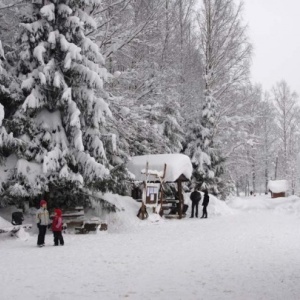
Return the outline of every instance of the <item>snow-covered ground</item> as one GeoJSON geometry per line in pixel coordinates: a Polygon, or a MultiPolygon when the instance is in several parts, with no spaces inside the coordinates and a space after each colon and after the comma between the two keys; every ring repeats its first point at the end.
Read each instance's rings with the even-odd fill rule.
{"type": "MultiPolygon", "coordinates": [[[[16,239],[1,233],[0,244],[0,298],[5,300],[14,299],[26,300],[45,299],[67,300],[96,299],[201,299],[209,300],[214,299],[246,300],[251,299],[300,299],[300,199],[296,197],[272,199],[268,196],[233,198],[226,204],[212,197],[208,211],[209,219],[159,220],[155,223],[153,217],[146,221],[141,221],[135,217],[138,205],[129,198],[118,199],[115,195],[115,203],[124,208],[107,218],[109,228],[108,232],[84,235],[64,234],[65,246],[54,248],[51,233],[46,236],[46,248],[36,248],[36,233],[32,233],[26,238],[25,232],[16,239]]],[[[0,227],[6,225],[4,220],[0,218],[0,227]]]]}

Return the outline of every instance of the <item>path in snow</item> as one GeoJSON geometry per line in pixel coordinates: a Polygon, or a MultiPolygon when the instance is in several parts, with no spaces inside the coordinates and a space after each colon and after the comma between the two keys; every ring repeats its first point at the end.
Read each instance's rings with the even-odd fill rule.
{"type": "Polygon", "coordinates": [[[231,215],[201,219],[170,220],[156,224],[142,223],[132,232],[79,235],[65,235],[66,246],[62,247],[52,247],[52,235],[47,236],[47,246],[42,249],[35,247],[36,236],[30,238],[27,242],[8,240],[0,242],[1,263],[0,282],[1,299],[8,300],[13,298],[22,300],[49,299],[63,300],[102,299],[202,299],[210,300],[217,299],[245,300],[250,299],[280,299],[295,300],[300,298],[300,220],[298,216],[263,207],[263,200],[256,199],[259,210],[249,210],[245,209],[231,215]]]}

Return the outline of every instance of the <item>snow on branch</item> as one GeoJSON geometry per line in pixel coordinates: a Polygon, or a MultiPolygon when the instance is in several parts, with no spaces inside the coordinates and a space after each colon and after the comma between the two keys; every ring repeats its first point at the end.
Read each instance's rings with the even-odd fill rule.
{"type": "Polygon", "coordinates": [[[40,11],[41,15],[49,21],[54,21],[55,19],[55,15],[54,10],[55,8],[53,3],[50,3],[50,4],[43,6],[40,11]]]}
{"type": "Polygon", "coordinates": [[[30,94],[27,98],[26,98],[24,103],[23,103],[22,107],[25,111],[29,108],[35,109],[43,106],[45,103],[44,95],[42,94],[38,88],[33,88],[30,94]]]}
{"type": "Polygon", "coordinates": [[[28,31],[34,35],[36,35],[39,31],[43,33],[44,31],[43,24],[42,20],[37,20],[39,21],[36,21],[32,23],[20,23],[20,26],[24,28],[28,31]]]}
{"type": "Polygon", "coordinates": [[[72,12],[72,10],[68,5],[64,4],[59,4],[58,7],[58,14],[62,16],[62,17],[66,17],[70,15],[72,12]]]}
{"type": "Polygon", "coordinates": [[[43,54],[47,51],[46,50],[44,46],[44,43],[43,42],[39,44],[39,45],[35,47],[33,51],[33,55],[38,61],[40,65],[44,66],[45,63],[44,62],[43,54]]]}
{"type": "Polygon", "coordinates": [[[84,147],[83,145],[81,128],[80,117],[80,111],[77,106],[75,102],[72,99],[72,95],[71,88],[67,88],[64,92],[62,96],[62,101],[66,102],[68,114],[68,122],[73,129],[72,130],[73,135],[74,147],[80,151],[84,151],[84,147]]]}
{"type": "Polygon", "coordinates": [[[103,65],[105,64],[105,60],[101,53],[100,54],[100,50],[97,44],[96,44],[88,38],[84,38],[82,44],[82,49],[86,56],[90,59],[96,63],[99,63],[103,65]]]}
{"type": "Polygon", "coordinates": [[[109,106],[102,98],[98,97],[94,99],[96,104],[94,110],[93,123],[96,128],[100,127],[98,126],[99,122],[102,122],[104,125],[105,123],[105,117],[107,116],[112,117],[112,113],[109,107],[109,106]]]}
{"type": "Polygon", "coordinates": [[[73,70],[78,72],[81,76],[83,81],[86,83],[89,88],[94,88],[102,90],[103,88],[103,81],[100,77],[99,74],[85,66],[81,64],[74,63],[73,70]]]}
{"type": "Polygon", "coordinates": [[[28,91],[32,90],[33,86],[34,88],[35,82],[35,81],[34,77],[30,76],[22,82],[21,87],[22,90],[28,91]]]}
{"type": "Polygon", "coordinates": [[[93,17],[92,17],[89,15],[84,11],[80,9],[77,9],[76,12],[77,15],[80,19],[85,25],[88,29],[94,29],[94,31],[97,27],[97,24],[93,17]]]}
{"type": "Polygon", "coordinates": [[[53,83],[54,87],[58,88],[63,87],[65,82],[64,83],[64,78],[62,73],[60,71],[56,71],[54,75],[53,83]]]}
{"type": "Polygon", "coordinates": [[[56,41],[59,36],[59,34],[58,30],[57,30],[50,32],[48,38],[48,42],[51,46],[52,49],[54,49],[56,45],[56,41]]]}
{"type": "Polygon", "coordinates": [[[69,16],[67,19],[66,26],[71,28],[74,32],[79,28],[82,30],[84,30],[83,25],[84,25],[82,21],[81,21],[79,17],[75,16],[69,16]]]}
{"type": "Polygon", "coordinates": [[[69,58],[72,59],[81,60],[82,58],[81,53],[80,55],[81,49],[81,48],[72,43],[69,43],[66,39],[64,35],[60,34],[59,36],[60,40],[60,44],[62,51],[71,53],[69,58]]]}
{"type": "Polygon", "coordinates": [[[54,171],[55,172],[59,171],[61,167],[61,165],[60,161],[63,160],[63,155],[61,150],[57,147],[56,147],[51,151],[47,152],[47,153],[44,157],[42,168],[43,168],[43,173],[46,174],[54,171]]]}
{"type": "Polygon", "coordinates": [[[65,164],[61,170],[60,170],[59,174],[59,178],[70,180],[70,181],[80,183],[78,184],[82,185],[84,181],[82,176],[80,174],[76,173],[76,174],[70,170],[70,168],[66,165],[65,164]]]}
{"type": "Polygon", "coordinates": [[[91,181],[98,180],[106,178],[109,176],[109,170],[95,160],[95,158],[91,157],[90,154],[83,152],[78,152],[76,156],[78,162],[81,166],[84,177],[86,180],[91,181]]]}

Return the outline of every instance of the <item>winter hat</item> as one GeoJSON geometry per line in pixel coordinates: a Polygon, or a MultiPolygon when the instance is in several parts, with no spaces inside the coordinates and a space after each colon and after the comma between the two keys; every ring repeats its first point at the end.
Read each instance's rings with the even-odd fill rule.
{"type": "Polygon", "coordinates": [[[62,215],[62,211],[60,209],[56,209],[54,210],[57,215],[57,216],[61,216],[62,215]]]}
{"type": "Polygon", "coordinates": [[[47,206],[47,202],[45,200],[41,200],[40,202],[40,206],[43,206],[45,203],[47,206]]]}

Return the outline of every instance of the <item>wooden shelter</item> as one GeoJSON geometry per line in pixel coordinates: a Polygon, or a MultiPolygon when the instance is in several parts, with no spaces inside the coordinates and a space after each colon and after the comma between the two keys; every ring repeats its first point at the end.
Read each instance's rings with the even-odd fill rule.
{"type": "Polygon", "coordinates": [[[286,197],[288,189],[288,181],[286,180],[269,180],[268,184],[268,188],[271,193],[271,198],[286,197]]]}
{"type": "Polygon", "coordinates": [[[133,198],[142,202],[142,208],[152,207],[153,211],[159,213],[161,216],[182,218],[184,215],[184,202],[182,190],[182,182],[189,181],[192,174],[192,165],[189,157],[183,154],[157,154],[155,155],[148,155],[132,157],[127,166],[128,170],[133,175],[135,186],[132,191],[133,198]],[[177,199],[167,199],[165,193],[165,185],[169,183],[175,183],[177,187],[177,199]],[[170,211],[168,215],[164,213],[167,209],[170,211]]]}

